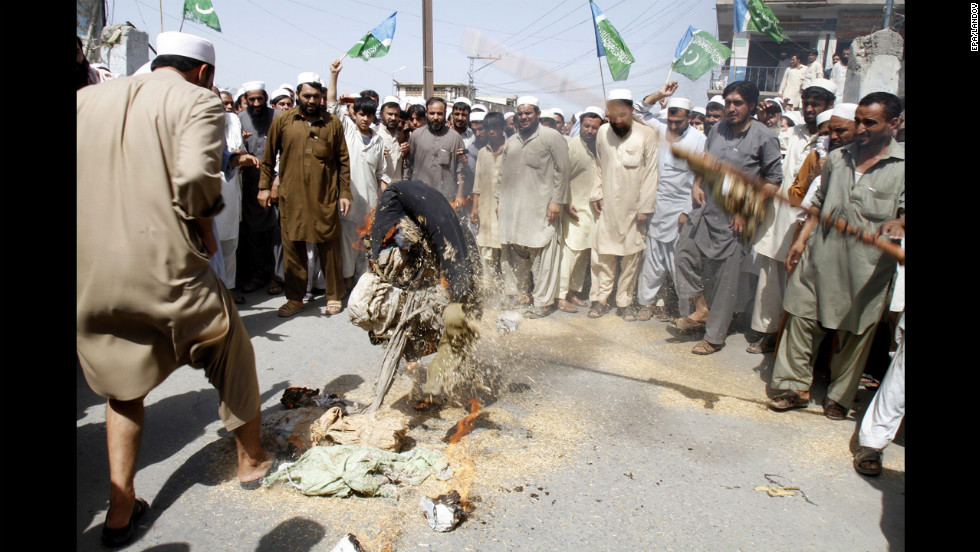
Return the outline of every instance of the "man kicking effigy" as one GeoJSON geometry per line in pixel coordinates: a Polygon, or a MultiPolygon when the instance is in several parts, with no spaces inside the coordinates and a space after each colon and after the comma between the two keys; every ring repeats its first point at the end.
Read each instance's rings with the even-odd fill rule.
{"type": "Polygon", "coordinates": [[[420,181],[400,181],[387,187],[380,197],[370,228],[369,263],[370,269],[358,282],[349,299],[351,322],[369,331],[373,343],[387,341],[385,358],[370,412],[379,408],[393,380],[394,374],[402,354],[410,361],[436,351],[427,368],[427,376],[422,392],[430,403],[433,397],[453,391],[457,383],[454,379],[476,334],[471,321],[482,316],[482,302],[475,283],[480,274],[481,266],[475,240],[461,225],[452,207],[439,191],[420,181]]]}

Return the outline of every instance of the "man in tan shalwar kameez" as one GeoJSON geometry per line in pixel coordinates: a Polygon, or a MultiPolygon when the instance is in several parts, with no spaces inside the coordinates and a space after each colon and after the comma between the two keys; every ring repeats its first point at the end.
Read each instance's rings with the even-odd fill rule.
{"type": "Polygon", "coordinates": [[[578,312],[576,306],[588,307],[589,303],[576,295],[583,290],[595,225],[596,214],[591,205],[590,198],[597,174],[595,147],[595,138],[604,116],[604,109],[590,105],[580,117],[581,123],[580,135],[568,139],[570,166],[570,188],[571,200],[562,218],[562,231],[564,246],[560,267],[558,294],[558,308],[565,312],[578,312]]]}
{"type": "Polygon", "coordinates": [[[279,155],[279,207],[285,269],[285,294],[288,300],[278,311],[279,316],[289,317],[303,310],[308,278],[308,262],[306,242],[315,244],[323,271],[327,303],[325,314],[336,315],[342,310],[342,299],[344,295],[341,217],[346,215],[351,205],[350,173],[349,156],[343,127],[339,118],[320,106],[319,75],[307,72],[298,76],[297,105],[290,110],[277,114],[270,127],[261,169],[258,198],[260,205],[268,209],[277,155],[279,155]]]}
{"type": "Polygon", "coordinates": [[[210,42],[184,33],[168,32],[157,36],[158,54],[149,74],[114,80],[77,92],[77,222],[76,339],[78,359],[90,388],[107,399],[106,424],[111,490],[102,541],[114,547],[132,539],[134,527],[149,505],[135,496],[134,479],[144,412],[143,398],[181,364],[203,369],[220,396],[219,414],[227,430],[234,431],[238,452],[238,479],[252,489],[273,463],[259,443],[260,402],[253,350],[230,293],[210,267],[207,258],[217,250],[211,219],[222,207],[220,172],[223,148],[224,115],[219,99],[209,90],[214,76],[214,49],[210,42]]]}
{"type": "Polygon", "coordinates": [[[504,117],[499,113],[490,113],[485,117],[484,122],[488,136],[488,142],[478,151],[473,190],[473,201],[470,216],[471,222],[478,227],[476,240],[483,266],[483,275],[485,288],[497,279],[501,250],[498,227],[496,194],[501,166],[503,149],[506,139],[504,117]]]}
{"type": "Polygon", "coordinates": [[[609,123],[600,127],[596,140],[597,157],[599,173],[591,198],[598,213],[592,255],[592,281],[590,318],[599,318],[609,310],[607,301],[612,290],[618,257],[621,271],[617,284],[616,304],[625,319],[635,319],[632,307],[636,284],[637,272],[645,245],[648,219],[655,206],[658,175],[658,136],[654,130],[643,124],[633,124],[632,114],[633,106],[630,90],[620,89],[610,91],[606,113],[609,123]]]}

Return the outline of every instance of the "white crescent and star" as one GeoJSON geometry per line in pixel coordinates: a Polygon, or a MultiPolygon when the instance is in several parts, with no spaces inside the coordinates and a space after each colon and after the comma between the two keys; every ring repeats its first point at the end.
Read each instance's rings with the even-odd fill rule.
{"type": "Polygon", "coordinates": [[[695,52],[691,52],[696,54],[695,55],[694,59],[690,61],[690,62],[685,59],[683,61],[683,65],[687,66],[693,64],[697,62],[699,58],[699,53],[695,52]]]}
{"type": "Polygon", "coordinates": [[[195,5],[195,11],[203,15],[208,15],[213,14],[214,10],[213,6],[210,8],[206,10],[202,10],[198,2],[195,5]]]}

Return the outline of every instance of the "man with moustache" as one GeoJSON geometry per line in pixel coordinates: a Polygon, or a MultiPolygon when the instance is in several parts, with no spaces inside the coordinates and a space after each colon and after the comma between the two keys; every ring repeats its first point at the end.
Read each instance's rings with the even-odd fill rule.
{"type": "Polygon", "coordinates": [[[483,120],[483,127],[486,137],[486,142],[480,149],[477,156],[473,193],[472,209],[470,215],[471,223],[477,227],[476,241],[483,264],[485,284],[496,278],[500,258],[501,246],[499,238],[496,196],[501,165],[503,149],[506,140],[504,116],[499,113],[488,113],[483,120]]]}
{"type": "Polygon", "coordinates": [[[523,314],[529,318],[540,318],[552,314],[557,292],[561,253],[560,217],[562,206],[570,201],[568,143],[557,131],[539,125],[540,110],[537,97],[523,96],[518,98],[516,116],[519,131],[509,138],[505,144],[497,192],[502,265],[507,294],[516,305],[531,307],[523,314]],[[528,293],[532,275],[534,284],[529,297],[528,293]]]}
{"type": "MultiPolygon", "coordinates": [[[[852,405],[878,322],[888,304],[890,285],[898,263],[877,249],[836,231],[813,231],[819,223],[818,217],[808,214],[804,227],[786,255],[785,265],[791,273],[782,307],[789,313],[774,364],[771,387],[777,394],[770,403],[770,408],[777,411],[808,407],[816,352],[825,336],[836,329],[838,340],[831,362],[831,379],[823,406],[824,415],[833,420],[845,420],[852,405]]],[[[811,202],[823,213],[833,213],[874,236],[904,237],[905,215],[905,149],[892,138],[899,122],[901,102],[897,96],[884,92],[874,92],[861,99],[855,112],[855,141],[828,154],[821,184],[811,202]]]]}
{"type": "Polygon", "coordinates": [[[381,107],[381,123],[377,132],[381,138],[384,144],[385,172],[390,182],[395,182],[401,180],[401,171],[403,150],[402,145],[399,141],[399,135],[401,131],[401,110],[399,99],[394,96],[386,96],[381,107]]]}
{"type": "MultiPolygon", "coordinates": [[[[258,201],[260,174],[259,167],[243,167],[241,171],[242,189],[242,217],[239,236],[237,280],[242,291],[248,293],[268,284],[268,293],[274,295],[282,292],[281,286],[273,278],[275,270],[275,258],[273,247],[279,223],[275,210],[263,207],[258,201]]],[[[242,129],[246,136],[244,140],[246,151],[260,159],[264,158],[267,137],[275,112],[269,105],[264,82],[252,81],[243,85],[247,108],[238,114],[242,129]]]]}
{"type": "MultiPolygon", "coordinates": [[[[805,209],[809,206],[808,201],[819,187],[823,167],[826,161],[826,152],[822,155],[816,149],[807,156],[786,195],[794,203],[805,209]]],[[[853,141],[855,124],[854,117],[858,105],[851,103],[836,103],[833,109],[827,125],[826,134],[828,138],[828,150],[832,151],[849,144],[853,141]]],[[[796,219],[801,223],[805,221],[805,214],[801,211],[796,219]]]]}
{"type": "Polygon", "coordinates": [[[590,198],[593,207],[598,213],[593,239],[591,259],[591,274],[592,278],[590,318],[599,318],[609,310],[608,298],[612,291],[618,260],[621,273],[617,281],[616,303],[620,314],[627,321],[635,320],[636,315],[632,307],[636,284],[636,277],[645,244],[647,223],[655,207],[658,173],[657,159],[659,138],[651,128],[645,125],[634,125],[632,95],[628,89],[610,90],[605,112],[610,124],[601,126],[596,136],[596,163],[598,171],[590,198]]]}
{"type": "Polygon", "coordinates": [[[463,141],[458,133],[446,125],[446,101],[435,96],[428,99],[425,106],[427,125],[413,131],[409,139],[409,170],[408,179],[421,181],[440,192],[458,213],[464,202],[463,191],[463,167],[457,152],[464,149],[463,141]]]}
{"type": "Polygon", "coordinates": [[[705,108],[705,119],[703,132],[706,137],[713,126],[724,119],[725,111],[724,99],[720,94],[711,98],[705,108]]]}
{"type": "Polygon", "coordinates": [[[604,117],[604,110],[597,106],[589,106],[579,115],[580,125],[578,136],[567,139],[570,165],[569,182],[571,200],[562,216],[562,234],[564,246],[561,260],[558,291],[558,308],[565,312],[578,312],[577,307],[586,307],[590,304],[576,294],[582,293],[589,262],[597,213],[593,210],[590,199],[597,171],[596,158],[596,137],[604,117]]]}
{"type": "MultiPolygon", "coordinates": [[[[741,215],[726,212],[710,192],[695,184],[692,188],[693,210],[680,231],[675,248],[675,261],[677,292],[681,300],[692,299],[696,308],[693,314],[675,319],[669,328],[685,333],[704,329],[704,338],[692,349],[692,353],[702,355],[713,354],[723,347],[737,302],[737,289],[740,267],[745,250],[740,238],[746,222],[741,215]]],[[[758,105],[759,89],[750,81],[734,81],[723,90],[727,118],[713,127],[707,138],[705,150],[709,153],[751,177],[756,177],[777,185],[782,182],[781,157],[777,138],[765,125],[751,117],[758,105]]]]}
{"type": "MultiPolygon", "coordinates": [[[[639,306],[636,316],[636,320],[648,320],[655,314],[654,301],[669,276],[672,282],[676,280],[674,253],[680,225],[686,219],[691,208],[691,190],[696,182],[700,187],[702,177],[691,170],[686,160],[674,156],[670,146],[675,145],[687,152],[704,152],[706,137],[690,125],[691,101],[683,98],[671,98],[667,104],[667,125],[652,117],[645,117],[643,121],[658,131],[661,141],[659,152],[659,176],[655,209],[648,224],[645,249],[637,282],[637,302],[639,306]]],[[[667,312],[679,308],[666,300],[665,310],[657,314],[658,319],[665,321],[672,319],[667,312]]],[[[685,314],[691,309],[684,305],[685,314]]],[[[677,294],[668,292],[668,296],[677,294]]]]}
{"type": "Polygon", "coordinates": [[[342,124],[338,118],[320,107],[321,97],[319,77],[316,73],[301,73],[297,79],[298,106],[277,115],[269,129],[268,144],[263,158],[257,199],[262,209],[268,209],[274,169],[278,154],[279,202],[287,302],[277,310],[280,317],[292,316],[303,310],[308,280],[307,242],[315,244],[323,272],[327,302],[325,314],[336,315],[342,310],[341,300],[344,294],[342,246],[340,217],[345,216],[351,205],[350,173],[349,156],[342,124]]]}

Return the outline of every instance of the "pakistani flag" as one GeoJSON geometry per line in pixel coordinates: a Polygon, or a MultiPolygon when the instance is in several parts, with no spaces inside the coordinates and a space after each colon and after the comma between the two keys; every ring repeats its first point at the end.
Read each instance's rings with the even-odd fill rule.
{"type": "Polygon", "coordinates": [[[734,32],[736,33],[748,30],[754,30],[767,35],[778,43],[788,38],[780,27],[778,20],[770,9],[760,0],[734,0],[734,32]]]}
{"type": "Polygon", "coordinates": [[[383,57],[388,53],[395,30],[397,10],[388,18],[367,34],[361,39],[348,51],[348,55],[353,58],[360,58],[366,61],[374,57],[383,57]]]}
{"type": "Polygon", "coordinates": [[[185,0],[183,14],[183,18],[201,23],[217,31],[221,32],[219,21],[212,4],[211,0],[185,0]]]}
{"type": "Polygon", "coordinates": [[[676,59],[672,66],[672,70],[686,76],[694,82],[715,67],[725,62],[732,54],[731,50],[720,43],[710,34],[704,31],[697,30],[690,26],[681,41],[675,53],[676,59]]]}
{"type": "Polygon", "coordinates": [[[610,72],[615,81],[627,80],[630,66],[635,60],[617,31],[595,4],[589,0],[593,15],[597,47],[597,57],[606,57],[610,72]]]}

